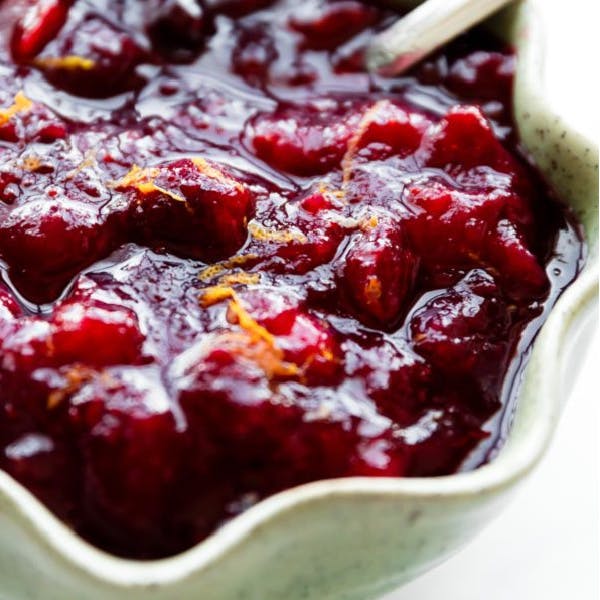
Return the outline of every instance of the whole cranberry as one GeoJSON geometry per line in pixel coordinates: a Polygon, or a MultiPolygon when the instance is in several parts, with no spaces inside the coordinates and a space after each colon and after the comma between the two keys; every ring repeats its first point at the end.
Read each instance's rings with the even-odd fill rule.
{"type": "Polygon", "coordinates": [[[146,81],[135,68],[149,58],[147,52],[125,31],[118,29],[115,25],[97,17],[90,17],[75,26],[69,32],[63,32],[47,52],[37,58],[34,62],[44,73],[48,80],[56,86],[78,96],[97,98],[104,98],[139,88],[146,81]]]}
{"type": "Polygon", "coordinates": [[[10,267],[11,276],[23,294],[33,301],[46,302],[55,298],[72,276],[82,268],[107,253],[114,243],[114,232],[100,213],[97,207],[58,196],[32,198],[25,203],[12,209],[0,221],[0,254],[10,267]]]}

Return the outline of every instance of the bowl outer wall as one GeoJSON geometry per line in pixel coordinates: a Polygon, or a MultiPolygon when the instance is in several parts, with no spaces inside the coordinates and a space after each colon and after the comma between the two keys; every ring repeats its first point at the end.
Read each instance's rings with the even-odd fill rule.
{"type": "Polygon", "coordinates": [[[232,600],[237,599],[260,600],[367,600],[409,580],[446,557],[471,538],[498,513],[518,483],[540,459],[556,426],[566,381],[561,365],[570,364],[565,349],[581,352],[578,333],[584,330],[597,298],[598,147],[553,113],[543,96],[542,68],[543,40],[533,3],[527,1],[502,13],[490,23],[494,29],[517,46],[519,58],[515,89],[515,116],[523,142],[559,194],[573,206],[585,228],[589,254],[586,269],[560,299],[538,337],[526,371],[509,439],[497,459],[475,471],[439,478],[392,479],[351,478],[311,483],[277,494],[238,517],[196,547],[173,558],[143,563],[111,557],[78,538],[20,485],[0,471],[0,598],[19,600],[27,598],[91,600],[113,598],[232,600]]]}

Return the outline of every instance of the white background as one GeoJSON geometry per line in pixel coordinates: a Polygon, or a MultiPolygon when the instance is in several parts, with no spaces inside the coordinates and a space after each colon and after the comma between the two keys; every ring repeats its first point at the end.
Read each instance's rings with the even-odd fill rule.
{"type": "MultiPolygon", "coordinates": [[[[600,376],[600,337],[597,326],[593,344],[567,404],[552,446],[540,466],[517,493],[511,505],[473,542],[447,562],[387,597],[383,600],[558,600],[600,600],[599,504],[600,458],[599,454],[600,376]]],[[[598,138],[600,101],[598,78],[600,7],[598,0],[538,0],[548,33],[547,61],[548,95],[559,111],[570,118],[575,127],[598,138]]]]}

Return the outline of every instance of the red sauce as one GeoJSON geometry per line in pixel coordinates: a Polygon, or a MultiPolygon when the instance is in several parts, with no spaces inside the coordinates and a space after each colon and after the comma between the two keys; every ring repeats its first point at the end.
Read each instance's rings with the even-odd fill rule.
{"type": "Polygon", "coordinates": [[[558,294],[577,275],[583,248],[576,226],[520,152],[512,120],[510,98],[515,59],[510,50],[478,33],[462,38],[404,78],[372,78],[362,69],[361,52],[369,38],[397,15],[353,0],[327,1],[174,0],[120,1],[14,0],[0,4],[0,254],[3,266],[0,294],[0,466],[28,488],[85,538],[117,555],[146,558],[170,555],[189,547],[265,496],[307,481],[344,476],[435,476],[478,466],[501,445],[511,413],[510,393],[530,342],[558,294]]]}

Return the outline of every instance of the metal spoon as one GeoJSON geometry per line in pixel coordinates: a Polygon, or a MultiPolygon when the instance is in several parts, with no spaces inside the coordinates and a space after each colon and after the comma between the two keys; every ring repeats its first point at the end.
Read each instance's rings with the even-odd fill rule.
{"type": "Polygon", "coordinates": [[[442,45],[495,12],[513,0],[426,0],[415,9],[375,37],[367,49],[366,60],[368,69],[384,75],[398,75],[442,45]]]}

